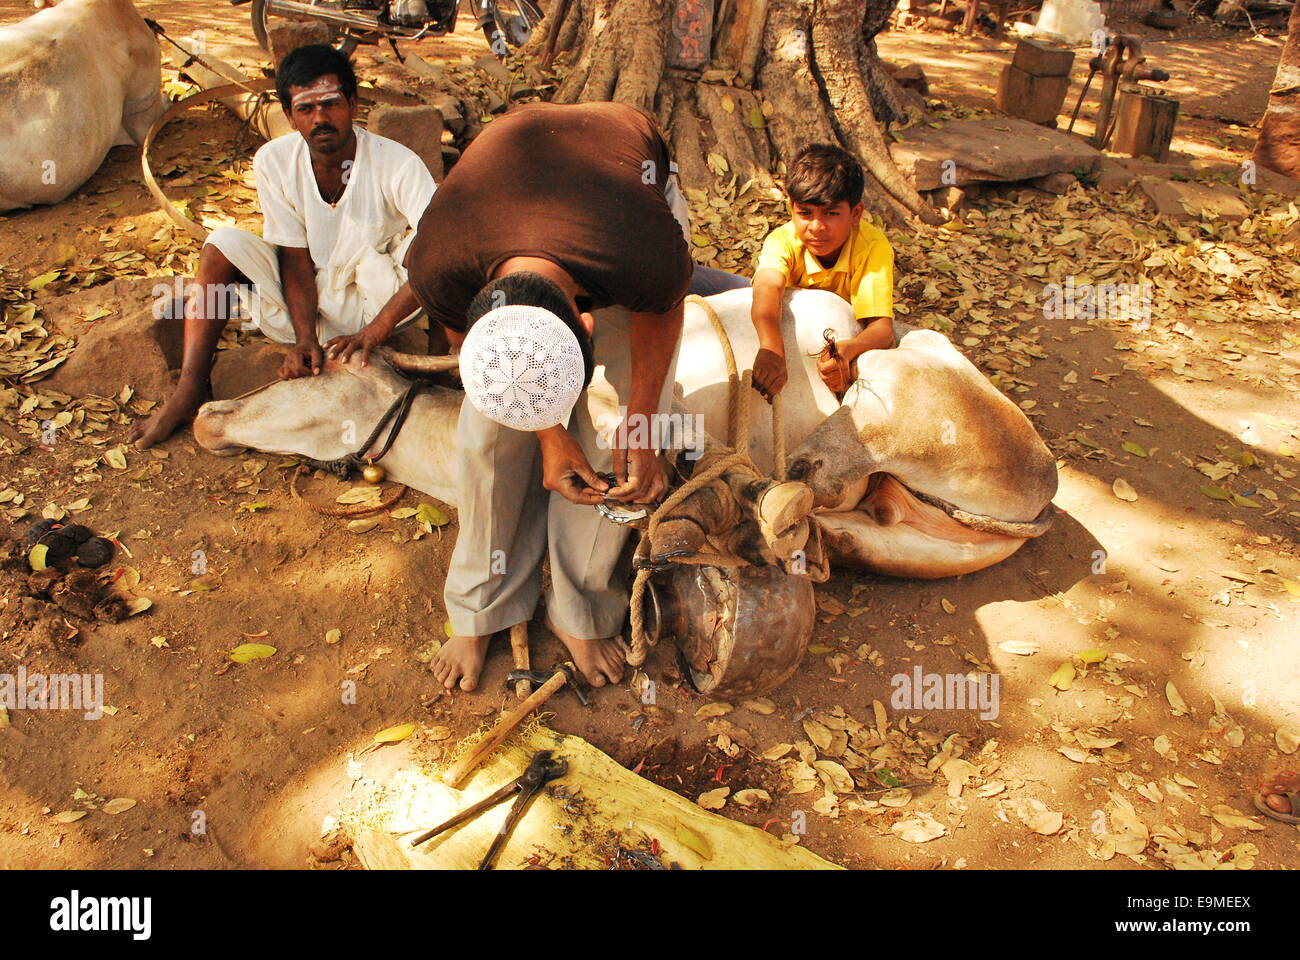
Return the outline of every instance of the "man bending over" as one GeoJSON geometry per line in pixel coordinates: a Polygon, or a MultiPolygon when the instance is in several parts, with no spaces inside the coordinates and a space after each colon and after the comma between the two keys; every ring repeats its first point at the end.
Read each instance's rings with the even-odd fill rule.
{"type": "Polygon", "coordinates": [[[514,108],[479,134],[449,174],[420,222],[409,260],[411,282],[420,302],[461,349],[460,370],[468,398],[461,408],[456,447],[460,480],[459,533],[443,594],[454,635],[430,666],[447,688],[475,689],[491,635],[531,618],[541,594],[541,563],[549,552],[551,584],[546,600],[549,624],[593,686],[621,680],[625,658],[616,640],[628,610],[627,578],[616,569],[629,531],[602,518],[593,507],[606,496],[646,504],[667,491],[667,476],[655,450],[644,444],[621,450],[616,444],[647,435],[645,419],[667,411],[692,268],[684,235],[665,194],[670,173],[667,146],[652,122],[634,108],[613,102],[570,105],[530,104],[514,108]],[[613,443],[599,442],[584,392],[597,365],[627,411],[613,443]],[[616,304],[631,315],[594,317],[590,311],[616,304]],[[612,470],[616,482],[608,485],[596,472],[612,470]]]}

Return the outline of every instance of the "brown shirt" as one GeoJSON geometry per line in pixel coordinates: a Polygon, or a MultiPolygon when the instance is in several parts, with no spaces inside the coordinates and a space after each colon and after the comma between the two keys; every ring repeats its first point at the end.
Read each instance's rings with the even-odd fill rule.
{"type": "Polygon", "coordinates": [[[669,168],[668,148],[652,122],[633,107],[615,103],[557,104],[535,103],[517,107],[491,123],[475,138],[435,193],[419,223],[407,262],[411,288],[431,318],[458,332],[466,329],[466,308],[502,261],[514,256],[537,256],[557,262],[590,295],[592,310],[617,304],[635,312],[666,313],[686,295],[692,271],[689,251],[664,194],[669,168]]]}

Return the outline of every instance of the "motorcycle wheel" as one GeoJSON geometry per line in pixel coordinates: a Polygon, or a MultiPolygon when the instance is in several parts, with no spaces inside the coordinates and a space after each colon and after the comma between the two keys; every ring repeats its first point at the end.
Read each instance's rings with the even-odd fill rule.
{"type": "Polygon", "coordinates": [[[509,52],[510,48],[518,48],[523,46],[531,36],[533,30],[542,17],[542,11],[528,0],[499,0],[493,6],[494,22],[483,25],[482,30],[492,52],[500,58],[504,58],[509,52]]]}
{"type": "MultiPolygon", "coordinates": [[[[271,51],[269,40],[267,0],[252,0],[250,15],[254,35],[260,47],[270,55],[271,51]]],[[[339,36],[336,32],[332,45],[346,56],[350,56],[355,50],[358,44],[358,39],[347,32],[339,36]]]]}

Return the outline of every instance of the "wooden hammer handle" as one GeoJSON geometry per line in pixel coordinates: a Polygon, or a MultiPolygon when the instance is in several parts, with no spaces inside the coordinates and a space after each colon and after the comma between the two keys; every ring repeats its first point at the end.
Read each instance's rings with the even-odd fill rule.
{"type": "Polygon", "coordinates": [[[488,753],[500,745],[527,716],[567,682],[568,676],[562,669],[558,671],[523,702],[509,712],[503,715],[489,735],[443,774],[441,780],[457,790],[488,753]]]}
{"type": "MultiPolygon", "coordinates": [[[[513,655],[515,669],[530,670],[530,655],[528,643],[528,623],[525,621],[513,626],[510,633],[510,639],[513,655]]],[[[526,679],[522,679],[515,682],[515,691],[518,699],[523,700],[532,693],[532,683],[526,679]]]]}

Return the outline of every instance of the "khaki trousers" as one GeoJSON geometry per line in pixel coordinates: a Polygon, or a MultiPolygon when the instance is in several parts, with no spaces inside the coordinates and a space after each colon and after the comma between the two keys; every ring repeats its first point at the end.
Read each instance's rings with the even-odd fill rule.
{"type": "MultiPolygon", "coordinates": [[[[628,611],[628,572],[621,560],[631,531],[601,517],[593,506],[575,504],[542,487],[542,460],[537,435],[505,427],[483,416],[467,401],[462,404],[457,431],[457,464],[462,490],[458,503],[459,531],[443,595],[454,634],[483,637],[532,618],[540,595],[542,558],[550,555],[551,585],[546,597],[548,614],[555,627],[581,640],[618,636],[628,611]]],[[[624,405],[631,389],[630,313],[614,308],[597,314],[593,334],[596,388],[602,377],[624,405]]],[[[592,388],[581,393],[567,426],[597,473],[612,470],[612,455],[607,438],[600,444],[590,408],[592,388]]],[[[659,413],[670,412],[679,338],[660,398],[659,413]]]]}

